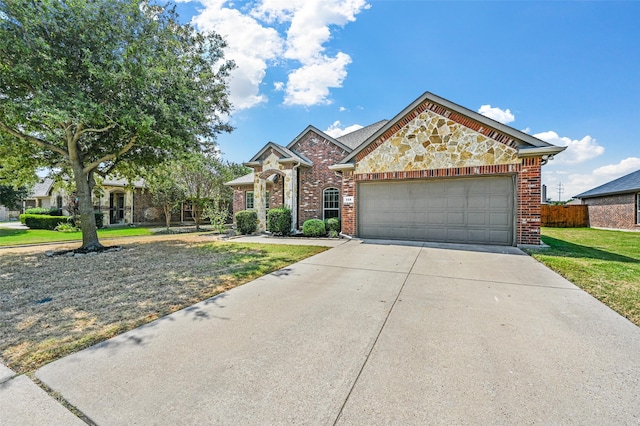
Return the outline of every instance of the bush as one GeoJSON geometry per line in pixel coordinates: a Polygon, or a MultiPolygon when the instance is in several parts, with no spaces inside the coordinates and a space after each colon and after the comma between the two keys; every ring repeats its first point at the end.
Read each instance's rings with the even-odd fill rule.
{"type": "MultiPolygon", "coordinates": [[[[19,219],[22,224],[28,226],[25,221],[27,217],[34,216],[48,216],[63,217],[62,210],[54,207],[50,208],[37,207],[33,208],[25,209],[25,213],[20,215],[19,219]]],[[[48,228],[31,228],[34,229],[50,229],[48,228]]]]}
{"type": "Polygon", "coordinates": [[[96,211],[94,212],[96,224],[96,226],[99,230],[100,229],[104,227],[103,221],[104,213],[100,211],[96,211]]]}
{"type": "Polygon", "coordinates": [[[341,230],[341,224],[340,219],[336,218],[330,218],[325,220],[325,226],[327,233],[331,234],[332,232],[336,234],[337,235],[341,230]]]}
{"type": "Polygon", "coordinates": [[[63,222],[58,224],[55,228],[55,232],[56,231],[65,233],[76,232],[80,230],[72,224],[68,221],[67,222],[63,222]]]}
{"type": "MultiPolygon", "coordinates": [[[[96,228],[99,229],[104,228],[103,220],[104,214],[103,212],[99,211],[94,211],[94,213],[96,224],[96,228]]],[[[77,228],[79,228],[81,223],[80,218],[80,216],[68,216],[67,218],[67,222],[71,224],[73,226],[77,228]]]]}
{"type": "Polygon", "coordinates": [[[292,222],[292,215],[291,210],[285,207],[280,208],[274,208],[269,210],[267,216],[267,230],[271,232],[275,235],[281,235],[285,236],[290,234],[291,230],[292,222]]]}
{"type": "Polygon", "coordinates": [[[53,230],[61,223],[67,222],[65,216],[52,216],[48,215],[28,214],[24,214],[20,216],[20,221],[24,224],[31,229],[38,229],[53,230]]]}
{"type": "Polygon", "coordinates": [[[58,208],[54,207],[48,208],[38,207],[34,207],[36,208],[30,208],[25,210],[25,214],[41,215],[58,216],[63,216],[62,210],[58,208]]]}
{"type": "Polygon", "coordinates": [[[244,210],[238,212],[235,214],[237,229],[241,234],[251,234],[256,232],[258,223],[257,212],[250,210],[244,210]]]}
{"type": "Polygon", "coordinates": [[[319,219],[309,219],[303,223],[303,232],[305,236],[310,237],[318,237],[325,236],[326,232],[325,225],[323,221],[319,219]]]}

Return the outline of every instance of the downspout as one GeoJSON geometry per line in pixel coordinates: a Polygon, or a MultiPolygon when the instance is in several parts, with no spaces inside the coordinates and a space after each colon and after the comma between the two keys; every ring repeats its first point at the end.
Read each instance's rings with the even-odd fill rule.
{"type": "Polygon", "coordinates": [[[297,232],[298,218],[298,186],[297,184],[298,180],[298,176],[297,171],[302,162],[298,161],[292,168],[292,177],[291,175],[292,183],[292,207],[291,205],[292,217],[291,231],[293,235],[297,232]]]}

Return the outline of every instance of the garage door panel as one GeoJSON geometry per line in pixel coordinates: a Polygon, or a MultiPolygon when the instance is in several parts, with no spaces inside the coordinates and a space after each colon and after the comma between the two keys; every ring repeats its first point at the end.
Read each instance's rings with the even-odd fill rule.
{"type": "Polygon", "coordinates": [[[430,180],[413,180],[393,182],[361,182],[358,187],[358,235],[364,238],[400,239],[445,242],[511,245],[513,241],[514,218],[515,214],[514,191],[512,177],[457,178],[430,180]]]}
{"type": "Polygon", "coordinates": [[[488,223],[487,217],[488,215],[484,212],[469,212],[467,216],[467,225],[472,226],[480,226],[487,225],[488,223]]]}

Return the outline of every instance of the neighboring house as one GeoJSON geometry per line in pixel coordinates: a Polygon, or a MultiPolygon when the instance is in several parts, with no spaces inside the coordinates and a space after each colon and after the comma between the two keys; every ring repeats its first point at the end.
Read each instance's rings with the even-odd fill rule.
{"type": "Polygon", "coordinates": [[[408,106],[390,121],[382,121],[335,139],[310,125],[285,147],[270,141],[245,164],[254,172],[226,184],[234,188],[234,211],[253,208],[258,214],[260,232],[265,230],[267,208],[284,205],[292,209],[294,231],[299,229],[307,218],[341,217],[343,234],[366,238],[372,238],[507,245],[540,243],[541,165],[566,148],[555,146],[427,92],[408,106]]]}
{"type": "MultiPolygon", "coordinates": [[[[115,179],[107,178],[102,183],[101,187],[102,191],[100,197],[93,196],[93,203],[95,210],[103,212],[103,225],[129,224],[133,223],[161,221],[159,210],[151,206],[149,193],[144,190],[144,181],[139,180],[128,186],[126,179],[115,179]]],[[[62,209],[64,215],[70,215],[68,207],[74,196],[73,194],[69,194],[62,188],[56,187],[52,178],[42,178],[33,188],[25,203],[26,208],[33,207],[49,208],[54,207],[62,209]]]]}
{"type": "Polygon", "coordinates": [[[64,209],[64,208],[68,202],[68,198],[64,190],[54,189],[54,180],[49,178],[43,178],[35,184],[25,201],[25,207],[28,208],[38,207],[47,208],[55,208],[64,209]]]}
{"type": "Polygon", "coordinates": [[[589,222],[591,227],[618,229],[640,230],[640,170],[634,172],[575,196],[575,198],[581,199],[582,203],[588,206],[589,222]]]}

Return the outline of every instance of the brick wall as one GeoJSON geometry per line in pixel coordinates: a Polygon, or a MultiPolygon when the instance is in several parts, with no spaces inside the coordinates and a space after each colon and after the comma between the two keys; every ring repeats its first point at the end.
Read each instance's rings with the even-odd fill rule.
{"type": "Polygon", "coordinates": [[[541,208],[541,160],[538,156],[534,158],[524,158],[522,161],[522,166],[521,170],[518,174],[517,185],[518,198],[517,215],[517,244],[523,244],[540,245],[541,208]]]}
{"type": "MultiPolygon", "coordinates": [[[[239,186],[233,187],[233,211],[234,213],[245,209],[246,204],[245,195],[246,191],[253,191],[253,185],[245,185],[243,186],[239,186]]],[[[235,216],[234,221],[235,223],[235,216]]]]}
{"type": "MultiPolygon", "coordinates": [[[[323,197],[323,189],[330,187],[341,189],[341,178],[334,172],[328,169],[328,166],[336,164],[346,156],[347,152],[314,132],[310,131],[291,148],[308,158],[314,166],[310,168],[299,168],[299,186],[298,191],[299,195],[298,208],[298,229],[302,226],[305,220],[316,218],[322,219],[323,197]]],[[[339,197],[342,201],[342,192],[339,197]]]]}
{"type": "Polygon", "coordinates": [[[636,194],[620,194],[593,198],[584,199],[584,203],[588,206],[589,212],[589,221],[591,227],[596,227],[616,229],[639,229],[640,226],[636,224],[636,194]]]}
{"type": "MultiPolygon", "coordinates": [[[[275,184],[268,182],[267,187],[267,191],[269,191],[270,208],[282,207],[283,205],[284,194],[283,187],[284,183],[282,178],[279,178],[275,184]]],[[[233,213],[244,210],[246,206],[246,191],[253,191],[253,184],[238,186],[233,187],[233,213]]],[[[235,216],[233,220],[235,223],[235,216]]]]}
{"type": "MultiPolygon", "coordinates": [[[[349,235],[356,235],[356,220],[357,214],[356,210],[357,206],[355,202],[351,205],[342,205],[342,210],[341,224],[343,233],[349,235]]],[[[357,199],[356,189],[357,189],[355,174],[351,171],[345,171],[342,175],[342,196],[353,196],[355,201],[357,199]]]]}

